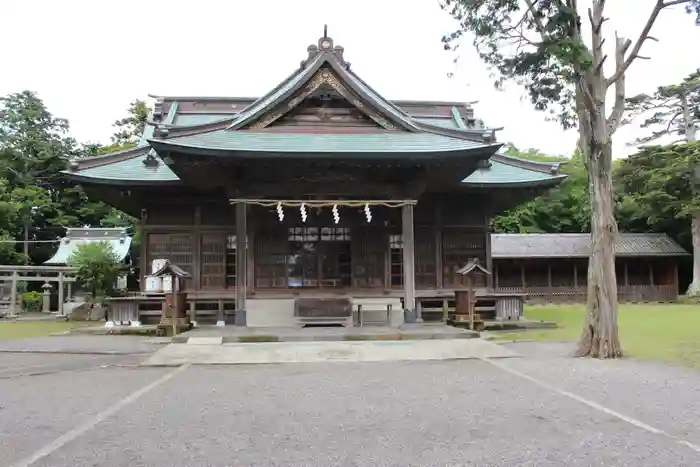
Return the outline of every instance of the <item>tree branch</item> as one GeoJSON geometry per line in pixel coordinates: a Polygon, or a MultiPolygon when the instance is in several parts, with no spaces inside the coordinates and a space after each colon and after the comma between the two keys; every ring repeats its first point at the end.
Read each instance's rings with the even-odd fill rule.
{"type": "Polygon", "coordinates": [[[544,42],[547,38],[546,31],[544,25],[541,20],[537,15],[537,10],[536,12],[535,5],[538,0],[524,0],[533,18],[533,22],[534,22],[537,30],[540,34],[544,42]]]}
{"type": "Polygon", "coordinates": [[[606,82],[606,88],[617,82],[622,77],[638,55],[643,43],[650,37],[649,33],[662,9],[677,4],[687,3],[691,0],[670,0],[665,2],[662,0],[657,0],[655,5],[643,29],[633,47],[630,53],[621,65],[618,66],[615,72],[606,82]]]}
{"type": "MultiPolygon", "coordinates": [[[[615,133],[623,117],[625,108],[625,84],[626,79],[624,73],[615,82],[615,99],[612,111],[606,122],[608,127],[609,134],[615,133]]],[[[618,37],[616,33],[616,47],[615,51],[616,63],[616,68],[619,69],[625,61],[625,54],[631,44],[631,40],[618,37]]]]}

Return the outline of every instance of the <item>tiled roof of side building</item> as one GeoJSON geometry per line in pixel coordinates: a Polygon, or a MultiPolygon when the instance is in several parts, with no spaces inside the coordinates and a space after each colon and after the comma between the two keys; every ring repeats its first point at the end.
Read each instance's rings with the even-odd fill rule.
{"type": "Polygon", "coordinates": [[[125,229],[121,228],[68,228],[65,237],[61,239],[58,249],[52,258],[51,258],[43,264],[56,265],[66,264],[79,246],[92,243],[108,243],[111,247],[116,257],[121,261],[125,259],[129,252],[132,239],[127,234],[125,229]]]}
{"type": "MultiPolygon", "coordinates": [[[[583,258],[588,257],[590,250],[590,233],[550,234],[544,233],[540,234],[491,234],[492,255],[494,259],[523,258],[583,258]]],[[[621,256],[639,257],[648,256],[684,256],[689,255],[686,251],[665,234],[648,233],[620,233],[615,247],[616,255],[621,256]]]]}

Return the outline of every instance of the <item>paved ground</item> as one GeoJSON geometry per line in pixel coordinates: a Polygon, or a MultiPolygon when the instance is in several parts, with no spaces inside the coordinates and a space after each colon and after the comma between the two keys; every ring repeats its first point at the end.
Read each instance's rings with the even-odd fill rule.
{"type": "Polygon", "coordinates": [[[348,340],[408,340],[431,339],[456,339],[479,338],[479,333],[474,331],[436,323],[410,323],[399,327],[375,326],[351,327],[306,327],[302,328],[288,327],[277,328],[273,327],[253,328],[238,326],[200,326],[175,337],[172,342],[181,343],[186,343],[193,339],[206,338],[219,338],[224,343],[250,342],[256,338],[265,337],[281,342],[337,341],[348,340]]]}
{"type": "Polygon", "coordinates": [[[9,352],[50,353],[123,355],[132,354],[148,354],[162,347],[162,340],[140,336],[101,336],[79,335],[58,336],[8,341],[0,341],[0,353],[9,352]]]}
{"type": "Polygon", "coordinates": [[[337,363],[146,368],[134,366],[143,356],[0,354],[0,465],[58,467],[81,465],[118,466],[457,466],[700,466],[700,372],[637,361],[604,362],[566,358],[567,346],[532,344],[512,344],[525,358],[490,361],[468,360],[413,362],[337,363]],[[53,367],[53,371],[29,377],[35,364],[53,367]]]}

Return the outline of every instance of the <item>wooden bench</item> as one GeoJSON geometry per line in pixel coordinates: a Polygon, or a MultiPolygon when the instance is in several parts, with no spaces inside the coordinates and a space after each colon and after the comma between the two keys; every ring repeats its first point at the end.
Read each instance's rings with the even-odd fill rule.
{"type": "Polygon", "coordinates": [[[392,304],[379,301],[375,302],[369,301],[364,301],[361,303],[356,304],[356,318],[355,322],[358,326],[369,325],[378,325],[387,326],[391,325],[392,304]],[[369,319],[365,316],[362,315],[369,315],[369,319]]]}
{"type": "Polygon", "coordinates": [[[298,324],[303,325],[340,325],[348,327],[352,327],[353,323],[352,308],[351,302],[349,298],[327,298],[305,297],[300,297],[295,299],[294,306],[294,316],[298,324]]]}

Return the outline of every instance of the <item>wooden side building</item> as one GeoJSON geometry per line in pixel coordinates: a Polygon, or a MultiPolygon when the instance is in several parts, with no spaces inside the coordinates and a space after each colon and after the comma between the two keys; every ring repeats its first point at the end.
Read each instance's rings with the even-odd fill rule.
{"type": "MultiPolygon", "coordinates": [[[[343,50],[324,34],[308,51],[300,66],[276,87],[260,98],[158,97],[143,137],[135,149],[77,161],[66,174],[94,196],[141,219],[142,236],[141,275],[148,274],[153,259],[167,258],[193,275],[185,286],[198,321],[266,326],[292,324],[299,299],[345,297],[358,304],[361,300],[393,304],[392,325],[407,319],[422,319],[416,303],[423,297],[449,296],[464,280],[456,271],[474,257],[491,268],[489,217],[534,197],[563,180],[556,164],[537,163],[499,155],[494,129],[479,127],[471,105],[455,102],[388,101],[352,70],[343,50]]],[[[144,302],[145,297],[132,297],[130,304],[144,302]]],[[[484,294],[492,284],[481,283],[484,294]]]]}
{"type": "MultiPolygon", "coordinates": [[[[527,300],[535,302],[564,302],[585,301],[590,240],[590,233],[576,234],[491,234],[495,290],[504,293],[523,293],[527,300]]],[[[665,234],[643,233],[620,233],[616,246],[616,270],[619,300],[633,302],[654,301],[663,302],[676,301],[679,292],[678,273],[678,262],[689,254],[665,234]]]]}

